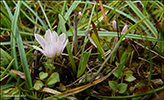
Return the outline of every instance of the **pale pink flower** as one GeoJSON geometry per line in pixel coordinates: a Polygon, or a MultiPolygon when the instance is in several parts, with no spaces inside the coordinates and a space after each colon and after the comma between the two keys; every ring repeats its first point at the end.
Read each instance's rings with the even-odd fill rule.
{"type": "Polygon", "coordinates": [[[34,49],[35,47],[35,49],[40,51],[46,56],[50,58],[54,58],[56,56],[61,54],[66,46],[68,42],[68,38],[66,41],[66,35],[67,34],[63,33],[59,36],[58,35],[55,31],[50,32],[52,31],[49,29],[46,31],[45,38],[45,40],[41,35],[37,34],[34,35],[36,39],[39,43],[41,45],[42,49],[36,46],[33,46],[34,49]]]}
{"type": "Polygon", "coordinates": [[[80,12],[77,14],[80,16],[82,16],[82,13],[80,12]]]}
{"type": "Polygon", "coordinates": [[[124,33],[126,33],[128,29],[128,25],[125,25],[122,30],[121,32],[124,33]]]}
{"type": "MultiPolygon", "coordinates": [[[[112,26],[113,30],[116,31],[117,31],[117,22],[114,20],[113,19],[112,26]]],[[[126,33],[128,29],[128,25],[125,25],[122,30],[121,33],[126,33]]]]}
{"type": "Polygon", "coordinates": [[[112,24],[113,30],[116,31],[117,31],[117,24],[115,20],[112,22],[112,24]]]}

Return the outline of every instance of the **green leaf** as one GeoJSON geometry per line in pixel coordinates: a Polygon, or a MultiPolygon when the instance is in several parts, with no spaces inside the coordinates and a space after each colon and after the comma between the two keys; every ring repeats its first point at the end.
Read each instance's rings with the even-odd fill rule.
{"type": "Polygon", "coordinates": [[[127,89],[127,87],[128,85],[124,83],[120,83],[119,85],[118,83],[118,89],[121,91],[118,93],[124,93],[127,89]]]}
{"type": "Polygon", "coordinates": [[[118,83],[114,81],[110,81],[108,82],[110,87],[115,91],[116,91],[118,87],[118,83]]]}
{"type": "Polygon", "coordinates": [[[40,72],[39,75],[40,80],[41,79],[45,79],[48,75],[48,73],[40,72]]]}
{"type": "Polygon", "coordinates": [[[118,69],[113,73],[114,75],[114,76],[118,78],[119,75],[119,78],[121,78],[123,74],[123,72],[121,72],[120,77],[119,74],[120,70],[119,72],[120,69],[118,69]]]}
{"type": "Polygon", "coordinates": [[[0,47],[0,52],[1,62],[1,66],[4,65],[10,64],[9,63],[12,58],[8,53],[1,48],[0,47]]]}
{"type": "Polygon", "coordinates": [[[89,58],[90,53],[89,52],[85,52],[84,55],[84,57],[83,57],[81,66],[78,67],[77,78],[78,78],[82,75],[86,68],[89,58]]]}
{"type": "Polygon", "coordinates": [[[60,82],[59,75],[57,72],[53,72],[55,73],[52,73],[50,77],[49,77],[47,81],[48,85],[52,85],[58,82],[60,82]]]}
{"type": "Polygon", "coordinates": [[[127,58],[128,52],[124,52],[121,57],[120,62],[121,62],[125,59],[127,58]]]}
{"type": "MultiPolygon", "coordinates": [[[[60,29],[62,29],[63,28],[61,24],[65,24],[66,22],[69,19],[70,15],[73,11],[78,5],[80,1],[77,2],[75,3],[74,1],[71,5],[70,8],[67,10],[67,12],[65,13],[65,16],[63,16],[65,18],[64,23],[60,23],[58,24],[58,29],[57,30],[58,33],[60,33],[60,29]]],[[[64,9],[65,9],[65,6],[64,5],[61,13],[59,12],[61,14],[64,15],[64,9]]],[[[65,4],[64,4],[65,5],[65,4]]],[[[60,19],[59,19],[60,20],[60,19]]]]}
{"type": "Polygon", "coordinates": [[[122,71],[124,69],[124,66],[125,66],[126,62],[128,61],[130,55],[130,53],[127,52],[125,52],[122,55],[120,61],[120,63],[123,62],[122,64],[120,65],[119,70],[117,73],[118,74],[118,77],[119,77],[117,80],[118,83],[120,77],[121,78],[123,76],[121,75],[122,71]],[[125,61],[124,60],[125,60],[125,61]],[[124,62],[123,61],[124,61],[124,62]]]}
{"type": "Polygon", "coordinates": [[[126,75],[132,75],[133,73],[133,71],[129,70],[128,70],[123,73],[126,75]]]}
{"type": "MultiPolygon", "coordinates": [[[[123,76],[123,72],[122,71],[120,72],[121,68],[120,66],[116,71],[113,72],[115,73],[113,73],[115,77],[116,77],[119,78],[117,77],[121,78],[123,76]],[[119,74],[119,72],[120,73],[120,77],[119,74]]],[[[116,62],[116,66],[120,65],[118,64],[120,63],[116,62]]],[[[124,65],[123,68],[125,67],[124,65]]]]}
{"type": "Polygon", "coordinates": [[[42,81],[38,80],[37,80],[34,85],[34,89],[36,90],[40,90],[43,86],[44,85],[42,81]]]}
{"type": "Polygon", "coordinates": [[[126,81],[131,82],[135,80],[136,78],[132,75],[126,75],[125,79],[126,81]]]}
{"type": "MultiPolygon", "coordinates": [[[[41,28],[43,27],[36,22],[29,16],[26,14],[26,12],[21,9],[20,8],[22,15],[23,13],[25,17],[32,23],[38,27],[42,27],[41,28]]],[[[31,35],[33,35],[32,33],[31,35]]]]}
{"type": "Polygon", "coordinates": [[[91,37],[95,44],[96,44],[97,48],[100,52],[104,58],[105,60],[106,58],[103,50],[97,37],[95,33],[93,32],[92,32],[90,37],[91,37]]]}

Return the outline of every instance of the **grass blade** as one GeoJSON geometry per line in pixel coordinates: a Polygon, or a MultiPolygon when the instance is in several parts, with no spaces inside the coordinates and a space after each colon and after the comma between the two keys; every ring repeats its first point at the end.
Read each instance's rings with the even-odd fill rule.
{"type": "MultiPolygon", "coordinates": [[[[77,6],[78,6],[79,2],[79,1],[75,3],[74,1],[73,3],[68,10],[65,15],[64,18],[65,19],[64,24],[65,24],[68,19],[69,19],[70,15],[77,6]]],[[[61,25],[60,27],[61,24],[58,25],[57,33],[60,33],[61,25]]],[[[63,6],[62,16],[63,14],[64,16],[64,10],[66,6],[63,6]]],[[[67,1],[64,2],[67,3],[67,1]]]]}
{"type": "Polygon", "coordinates": [[[16,32],[16,26],[19,13],[20,6],[20,2],[18,2],[16,8],[16,10],[15,10],[13,19],[10,20],[12,20],[11,27],[11,33],[12,31],[11,40],[11,49],[12,47],[11,52],[12,57],[16,60],[14,63],[14,69],[18,70],[16,69],[18,69],[18,65],[16,51],[16,44],[15,40],[16,32]]]}
{"type": "Polygon", "coordinates": [[[35,15],[42,25],[45,31],[46,30],[49,28],[47,26],[40,18],[34,11],[35,10],[33,10],[23,1],[22,0],[22,4],[25,6],[35,15]]]}
{"type": "MultiPolygon", "coordinates": [[[[11,32],[12,30],[12,35],[13,35],[15,36],[11,38],[13,41],[14,39],[14,41],[13,45],[10,46],[16,45],[15,44],[15,37],[17,42],[17,43],[20,56],[22,65],[23,66],[23,70],[26,78],[27,87],[30,88],[32,87],[32,82],[30,74],[30,72],[27,61],[25,53],[24,48],[21,37],[19,31],[18,27],[17,26],[17,21],[20,9],[21,3],[21,1],[18,1],[16,9],[14,15],[14,17],[13,17],[11,12],[10,11],[9,9],[8,11],[8,15],[9,13],[10,18],[12,21],[11,32]]],[[[6,6],[8,7],[5,1],[3,1],[6,6]]],[[[16,54],[16,51],[13,52],[16,54]]],[[[17,56],[14,57],[17,59],[17,56]]]]}
{"type": "MultiPolygon", "coordinates": [[[[103,5],[104,7],[105,9],[106,7],[105,12],[109,10],[108,9],[114,10],[118,13],[124,16],[125,16],[130,19],[134,22],[137,23],[137,20],[135,19],[131,16],[130,15],[123,12],[119,10],[107,5],[103,5]]],[[[78,26],[78,30],[82,29],[84,27],[88,24],[88,20],[86,20],[86,21],[79,25],[78,26]]],[[[144,28],[146,27],[141,24],[138,25],[141,27],[144,31],[145,29],[145,31],[149,36],[150,34],[150,32],[146,30],[148,29],[144,28]]],[[[95,21],[97,19],[97,15],[96,15],[92,17],[92,21],[95,21]]],[[[86,3],[91,4],[95,4],[92,2],[79,2],[81,3],[85,3],[86,5],[86,3]]],[[[98,14],[98,17],[102,16],[102,14],[100,11],[98,14]]],[[[75,2],[76,2],[76,1],[75,0],[75,2]]],[[[99,5],[99,4],[98,3],[98,5],[99,5]]]]}
{"type": "MultiPolygon", "coordinates": [[[[69,42],[69,40],[68,43],[66,47],[67,51],[68,52],[70,61],[72,66],[73,72],[75,75],[76,71],[76,67],[75,63],[71,49],[69,42]]],[[[63,18],[59,13],[59,22],[62,28],[61,29],[62,32],[66,33],[65,23],[63,18]]],[[[68,39],[68,35],[67,38],[68,39]]]]}
{"type": "Polygon", "coordinates": [[[5,75],[12,65],[14,61],[14,59],[13,59],[4,71],[0,76],[0,79],[2,79],[4,75],[5,75]]]}
{"type": "Polygon", "coordinates": [[[69,9],[68,10],[64,17],[67,21],[68,20],[70,16],[70,15],[75,8],[79,5],[80,1],[80,0],[76,2],[73,2],[73,3],[69,9]]]}
{"type": "MultiPolygon", "coordinates": [[[[16,54],[15,41],[14,37],[15,37],[13,33],[12,34],[10,38],[11,46],[12,47],[11,50],[11,55],[13,59],[15,59],[13,66],[14,66],[14,69],[18,69],[18,63],[16,54]]],[[[6,8],[11,21],[13,20],[13,16],[6,2],[4,0],[3,2],[6,8]]]]}
{"type": "Polygon", "coordinates": [[[95,44],[96,44],[97,48],[102,55],[105,60],[106,58],[103,50],[97,37],[95,33],[93,32],[92,32],[90,37],[91,37],[95,44]]]}
{"type": "MultiPolygon", "coordinates": [[[[145,17],[141,12],[132,2],[133,1],[125,1],[130,7],[140,18],[141,19],[143,19],[145,17]]],[[[158,37],[158,35],[157,31],[151,22],[147,19],[146,19],[143,21],[148,28],[149,28],[156,38],[158,37]]],[[[148,33],[148,35],[149,35],[149,34],[148,33]]]]}
{"type": "Polygon", "coordinates": [[[82,58],[82,63],[80,67],[78,67],[77,78],[79,78],[84,72],[86,68],[88,60],[89,60],[90,53],[89,52],[85,52],[84,55],[83,60],[82,58]]]}
{"type": "MultiPolygon", "coordinates": [[[[143,40],[141,39],[145,40],[154,41],[160,42],[164,42],[164,40],[162,39],[158,39],[154,37],[150,36],[142,36],[141,38],[141,35],[135,34],[134,35],[132,31],[131,33],[133,34],[130,34],[126,35],[126,38],[136,39],[143,40]]],[[[107,31],[109,32],[102,31],[98,31],[99,35],[99,36],[112,37],[117,37],[117,35],[118,37],[117,32],[107,31]]],[[[87,31],[77,31],[77,35],[80,36],[86,36],[85,32],[87,31]]],[[[67,32],[68,37],[69,36],[72,36],[72,33],[71,32],[67,32]]],[[[123,35],[126,33],[121,33],[123,35]]]]}
{"type": "Polygon", "coordinates": [[[44,10],[39,0],[38,1],[40,6],[43,13],[48,24],[49,28],[51,28],[51,24],[50,23],[44,10]]]}
{"type": "MultiPolygon", "coordinates": [[[[87,43],[87,36],[85,34],[84,45],[82,48],[82,51],[79,64],[78,67],[78,68],[82,65],[82,61],[84,54],[84,50],[87,43]]],[[[95,7],[96,3],[95,3],[92,9],[92,10],[90,18],[88,25],[87,31],[88,29],[89,31],[89,28],[93,14],[95,7]]]]}
{"type": "Polygon", "coordinates": [[[18,16],[20,9],[20,4],[18,4],[22,2],[20,1],[18,1],[17,7],[18,5],[18,9],[17,13],[14,14],[14,21],[12,22],[16,22],[14,24],[14,29],[16,30],[13,30],[17,33],[15,33],[16,35],[16,39],[17,43],[20,56],[21,60],[21,65],[22,63],[24,73],[25,75],[27,86],[27,88],[31,88],[32,87],[32,83],[31,76],[28,64],[26,57],[24,48],[21,37],[19,31],[18,27],[17,26],[17,22],[18,16]]]}
{"type": "MultiPolygon", "coordinates": [[[[29,18],[29,21],[33,23],[35,25],[39,27],[41,27],[41,25],[40,25],[32,19],[25,13],[27,12],[24,12],[21,8],[21,12],[25,15],[28,20],[29,18]]],[[[32,35],[33,35],[33,34],[32,33],[32,35]]]]}
{"type": "Polygon", "coordinates": [[[120,39],[117,43],[113,49],[110,54],[103,63],[98,70],[96,74],[92,79],[91,82],[94,80],[103,68],[104,66],[113,54],[117,49],[119,46],[124,37],[128,34],[129,34],[130,31],[136,27],[147,18],[150,16],[147,16],[145,17],[139,21],[131,27],[129,29],[120,39]]]}

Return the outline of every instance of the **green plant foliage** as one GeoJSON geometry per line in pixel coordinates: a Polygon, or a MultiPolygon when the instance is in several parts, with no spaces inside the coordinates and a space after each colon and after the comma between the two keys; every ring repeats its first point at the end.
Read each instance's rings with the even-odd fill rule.
{"type": "MultiPolygon", "coordinates": [[[[68,52],[71,63],[74,74],[76,73],[76,67],[75,63],[72,52],[71,53],[71,48],[69,42],[66,47],[67,51],[68,52]]],[[[59,14],[59,22],[61,26],[59,27],[61,27],[61,31],[65,33],[66,33],[66,30],[64,18],[59,14]]],[[[68,38],[68,37],[67,36],[67,38],[68,38]]]]}
{"type": "MultiPolygon", "coordinates": [[[[123,74],[122,70],[120,73],[121,67],[120,67],[113,73],[114,75],[114,76],[120,79],[123,75],[123,74]]],[[[117,61],[116,63],[117,67],[119,64],[117,61]]],[[[124,65],[123,68],[125,67],[124,65]]]]}
{"type": "Polygon", "coordinates": [[[77,78],[78,78],[83,74],[85,70],[89,59],[90,53],[89,52],[85,52],[84,55],[81,66],[79,68],[78,66],[77,78]]]}
{"type": "Polygon", "coordinates": [[[39,78],[41,79],[45,79],[48,75],[48,73],[42,72],[39,73],[39,78]]]}
{"type": "MultiPolygon", "coordinates": [[[[131,1],[127,0],[123,1],[113,0],[91,0],[93,1],[85,0],[86,1],[78,0],[51,0],[46,1],[42,0],[38,1],[28,0],[25,1],[21,0],[2,0],[0,7],[1,16],[0,19],[0,43],[0,78],[1,86],[0,84],[1,98],[3,100],[8,100],[12,99],[17,100],[27,99],[34,100],[47,100],[70,99],[111,99],[113,100],[118,99],[123,100],[154,99],[154,93],[160,97],[160,92],[164,91],[163,81],[164,77],[164,27],[164,6],[163,1],[155,0],[146,0],[131,1]],[[33,45],[39,45],[40,43],[35,39],[34,34],[44,35],[48,29],[57,32],[58,36],[62,33],[65,33],[68,40],[66,47],[61,54],[53,59],[50,59],[42,55],[46,53],[34,50],[33,45]],[[117,30],[113,30],[112,22],[117,20],[117,30]],[[126,33],[122,33],[121,30],[127,24],[129,28],[126,33]],[[77,26],[77,39],[73,37],[75,35],[73,31],[77,26]],[[87,90],[92,90],[98,92],[95,94],[90,94],[87,90]],[[77,19],[77,23],[75,20],[75,14],[77,19]],[[112,89],[105,88],[110,86],[112,89]],[[153,81],[153,89],[151,84],[153,81]],[[75,45],[76,42],[79,45],[75,45]],[[78,50],[74,50],[75,47],[78,50]]],[[[42,48],[44,50],[44,44],[48,40],[39,42],[44,42],[42,48]]],[[[61,49],[59,44],[57,49],[57,51],[61,49]]],[[[50,47],[48,51],[52,52],[50,47]]],[[[63,36],[59,39],[62,40],[63,36]]]]}
{"type": "Polygon", "coordinates": [[[114,75],[114,76],[120,79],[123,75],[123,72],[120,73],[120,77],[119,74],[120,70],[119,72],[120,68],[119,68],[113,73],[114,75]]]}
{"type": "Polygon", "coordinates": [[[111,88],[115,91],[116,91],[118,87],[118,83],[114,81],[109,81],[108,83],[111,88]]]}
{"type": "Polygon", "coordinates": [[[44,85],[42,81],[38,80],[37,80],[34,85],[34,89],[36,90],[40,90],[43,86],[44,85]]]}
{"type": "MultiPolygon", "coordinates": [[[[125,81],[131,82],[137,79],[133,76],[133,72],[130,70],[126,70],[126,69],[121,71],[121,74],[120,71],[120,67],[121,68],[120,66],[113,74],[114,74],[114,76],[118,78],[118,77],[120,78],[119,79],[123,77],[124,75],[125,77],[125,81]],[[120,77],[119,74],[120,72],[120,75],[120,77]]],[[[119,63],[116,62],[117,67],[119,63]]],[[[124,68],[126,67],[124,66],[122,67],[124,68]]]]}
{"type": "Polygon", "coordinates": [[[113,81],[109,81],[108,83],[111,88],[115,91],[118,90],[120,94],[124,93],[127,89],[127,87],[128,85],[124,83],[122,83],[118,84],[117,82],[113,81]]]}
{"type": "Polygon", "coordinates": [[[0,49],[0,57],[2,61],[1,62],[1,66],[4,65],[10,64],[9,63],[12,58],[8,53],[9,52],[4,51],[1,47],[0,49]]]}
{"type": "Polygon", "coordinates": [[[125,70],[124,75],[126,75],[125,80],[129,82],[131,82],[137,79],[133,76],[133,72],[130,70],[127,71],[126,72],[125,70]]]}
{"type": "MultiPolygon", "coordinates": [[[[140,18],[141,19],[145,17],[142,13],[132,2],[133,1],[126,1],[126,2],[129,6],[140,18]]],[[[148,28],[152,31],[153,35],[157,38],[157,31],[151,22],[147,19],[145,20],[144,21],[144,22],[148,28]]],[[[150,35],[149,33],[148,35],[150,35]]]]}
{"type": "Polygon", "coordinates": [[[0,80],[1,79],[3,78],[6,73],[7,75],[7,72],[10,68],[12,65],[14,61],[14,58],[9,64],[5,70],[4,70],[0,76],[0,80]]]}
{"type": "Polygon", "coordinates": [[[132,75],[126,75],[125,80],[129,82],[131,82],[137,79],[132,75]]]}
{"type": "Polygon", "coordinates": [[[58,82],[60,82],[59,74],[57,72],[53,72],[55,73],[52,73],[50,77],[48,78],[47,83],[48,85],[52,85],[58,82]]]}
{"type": "Polygon", "coordinates": [[[42,81],[38,80],[37,80],[34,85],[34,89],[36,90],[40,90],[43,86],[44,85],[42,81]]]}
{"type": "Polygon", "coordinates": [[[127,87],[128,85],[124,83],[120,83],[119,85],[118,83],[118,87],[119,93],[122,93],[120,94],[124,93],[127,89],[127,87]]]}
{"type": "Polygon", "coordinates": [[[102,48],[98,39],[98,38],[94,32],[92,32],[91,35],[91,37],[95,44],[96,44],[97,48],[100,52],[104,58],[105,60],[106,58],[104,54],[104,52],[102,48]]]}
{"type": "Polygon", "coordinates": [[[13,17],[12,14],[8,6],[4,0],[3,2],[5,5],[7,9],[8,13],[10,17],[11,22],[12,21],[11,25],[11,29],[12,33],[11,37],[10,41],[11,39],[11,48],[12,46],[11,54],[13,59],[15,59],[14,64],[13,64],[15,69],[18,69],[18,65],[16,51],[16,47],[15,49],[16,42],[17,41],[18,48],[21,60],[21,63],[23,67],[23,71],[24,71],[27,84],[27,87],[30,88],[32,87],[32,80],[30,74],[29,68],[27,60],[25,53],[24,47],[22,42],[22,38],[21,38],[19,30],[17,26],[17,22],[18,18],[21,5],[21,1],[18,1],[14,15],[13,17]],[[16,39],[16,41],[14,40],[16,39]]]}

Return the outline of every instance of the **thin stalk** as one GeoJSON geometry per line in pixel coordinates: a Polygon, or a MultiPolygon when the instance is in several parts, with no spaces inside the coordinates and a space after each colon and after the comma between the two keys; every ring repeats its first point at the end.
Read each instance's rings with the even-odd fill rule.
{"type": "Polygon", "coordinates": [[[78,51],[78,45],[77,32],[77,11],[75,11],[74,16],[74,55],[76,55],[78,51]]]}
{"type": "Polygon", "coordinates": [[[150,63],[150,73],[148,81],[148,86],[149,86],[151,81],[152,75],[152,68],[153,70],[152,61],[152,56],[151,51],[149,51],[150,63]]]}

